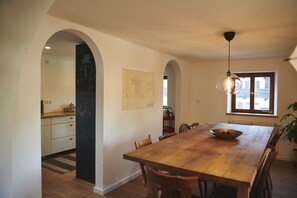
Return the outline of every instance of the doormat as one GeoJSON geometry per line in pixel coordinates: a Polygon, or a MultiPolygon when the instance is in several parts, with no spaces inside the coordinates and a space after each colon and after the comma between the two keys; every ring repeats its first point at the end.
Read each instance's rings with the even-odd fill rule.
{"type": "Polygon", "coordinates": [[[52,171],[62,174],[64,174],[74,170],[76,170],[76,153],[70,153],[72,154],[68,154],[53,158],[47,159],[42,161],[42,167],[46,168],[52,171]]]}

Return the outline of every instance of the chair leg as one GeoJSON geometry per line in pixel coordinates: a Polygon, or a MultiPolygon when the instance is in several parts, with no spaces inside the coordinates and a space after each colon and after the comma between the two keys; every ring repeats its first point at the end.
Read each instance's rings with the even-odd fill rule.
{"type": "Polygon", "coordinates": [[[207,194],[207,189],[208,191],[207,186],[207,181],[204,181],[204,197],[207,198],[208,197],[207,194]]]}
{"type": "Polygon", "coordinates": [[[272,187],[271,189],[272,184],[271,186],[272,183],[269,182],[269,177],[267,177],[266,180],[266,185],[264,191],[268,192],[267,193],[268,198],[271,198],[272,196],[272,187]]]}
{"type": "Polygon", "coordinates": [[[267,176],[269,181],[268,180],[268,184],[270,187],[271,189],[273,186],[270,172],[269,171],[267,176]]]}
{"type": "Polygon", "coordinates": [[[266,197],[265,188],[263,191],[263,196],[262,194],[263,198],[268,198],[266,197]]]}
{"type": "MultiPolygon", "coordinates": [[[[200,194],[201,198],[207,198],[208,196],[208,190],[207,181],[203,180],[200,180],[198,181],[200,194]],[[203,187],[202,185],[203,182],[203,187]]],[[[217,185],[216,183],[213,183],[214,187],[214,189],[217,185]]]]}
{"type": "Polygon", "coordinates": [[[202,187],[202,181],[198,180],[200,181],[198,181],[200,194],[201,198],[205,198],[204,195],[202,187]]]}
{"type": "Polygon", "coordinates": [[[200,194],[202,198],[207,198],[207,181],[203,180],[199,180],[199,184],[200,194]],[[202,188],[202,184],[203,182],[203,186],[202,188]],[[203,188],[204,186],[204,190],[203,188]]]}

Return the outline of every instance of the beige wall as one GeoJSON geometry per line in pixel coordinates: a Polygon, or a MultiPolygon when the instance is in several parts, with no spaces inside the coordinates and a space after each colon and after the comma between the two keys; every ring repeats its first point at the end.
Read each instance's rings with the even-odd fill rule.
{"type": "Polygon", "coordinates": [[[47,56],[43,56],[41,62],[41,100],[51,100],[52,104],[44,104],[44,112],[52,112],[63,111],[63,107],[64,108],[71,103],[75,103],[75,57],[61,57],[47,56]]]}
{"type": "MultiPolygon", "coordinates": [[[[278,94],[277,101],[278,109],[277,107],[278,117],[276,118],[262,117],[250,116],[226,115],[227,105],[227,97],[217,92],[215,86],[217,78],[226,71],[227,65],[227,61],[219,61],[199,62],[191,63],[191,71],[190,80],[191,78],[190,113],[191,116],[189,120],[191,122],[197,121],[203,123],[211,121],[218,122],[226,122],[230,120],[248,120],[256,124],[262,124],[267,125],[277,123],[279,123],[281,117],[286,111],[288,105],[297,100],[297,90],[295,86],[297,85],[297,73],[289,62],[283,62],[281,58],[273,58],[269,59],[238,60],[231,60],[231,72],[238,72],[261,71],[274,71],[278,73],[278,94]]],[[[280,151],[278,157],[279,159],[292,160],[292,154],[291,145],[287,142],[279,141],[280,151]]]]}

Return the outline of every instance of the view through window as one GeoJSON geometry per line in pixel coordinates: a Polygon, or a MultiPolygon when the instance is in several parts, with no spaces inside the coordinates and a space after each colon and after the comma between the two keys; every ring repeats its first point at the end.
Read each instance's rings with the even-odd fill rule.
{"type": "Polygon", "coordinates": [[[168,77],[166,76],[164,76],[163,81],[163,106],[167,106],[168,104],[168,77]]]}
{"type": "Polygon", "coordinates": [[[274,114],[274,98],[275,84],[274,82],[275,76],[274,72],[265,73],[237,73],[238,77],[242,80],[242,89],[237,94],[233,94],[231,101],[232,112],[252,113],[269,114],[274,114]]]}

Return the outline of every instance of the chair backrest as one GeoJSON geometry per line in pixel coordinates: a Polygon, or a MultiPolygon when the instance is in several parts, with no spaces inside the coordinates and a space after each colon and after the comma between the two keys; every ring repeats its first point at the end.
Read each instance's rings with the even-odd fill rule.
{"type": "Polygon", "coordinates": [[[177,133],[169,133],[171,134],[166,134],[159,137],[159,139],[160,141],[173,136],[177,135],[177,133]]]}
{"type": "Polygon", "coordinates": [[[161,197],[164,198],[169,198],[178,197],[176,196],[183,198],[191,198],[191,189],[197,187],[198,183],[198,177],[194,176],[187,176],[187,177],[171,175],[169,174],[164,174],[163,172],[155,170],[151,167],[148,165],[145,166],[146,170],[148,184],[147,182],[147,198],[158,198],[158,189],[160,189],[162,194],[161,197]]]}
{"type": "MultiPolygon", "coordinates": [[[[144,139],[139,141],[135,141],[134,144],[135,144],[135,148],[138,149],[145,146],[152,144],[151,137],[149,134],[148,137],[144,139]]],[[[140,163],[139,162],[141,170],[144,182],[145,187],[147,184],[146,172],[145,171],[144,164],[140,163]]]]}
{"type": "Polygon", "coordinates": [[[198,125],[199,127],[199,122],[194,122],[196,123],[192,123],[189,125],[191,129],[196,128],[198,125]]]}
{"type": "Polygon", "coordinates": [[[179,133],[185,132],[191,129],[190,125],[186,123],[182,123],[179,128],[179,133]]]}
{"type": "Polygon", "coordinates": [[[274,147],[270,147],[272,148],[267,148],[263,156],[261,161],[262,163],[258,171],[254,182],[252,187],[251,194],[251,198],[257,198],[262,197],[265,187],[270,168],[278,153],[278,148],[274,147]]]}
{"type": "Polygon", "coordinates": [[[283,133],[283,129],[281,125],[276,125],[274,128],[272,136],[268,144],[274,147],[276,147],[276,145],[283,133]]]}
{"type": "Polygon", "coordinates": [[[149,134],[148,137],[142,140],[136,141],[134,142],[136,150],[137,149],[138,149],[142,147],[147,145],[152,144],[151,137],[149,134]]]}

